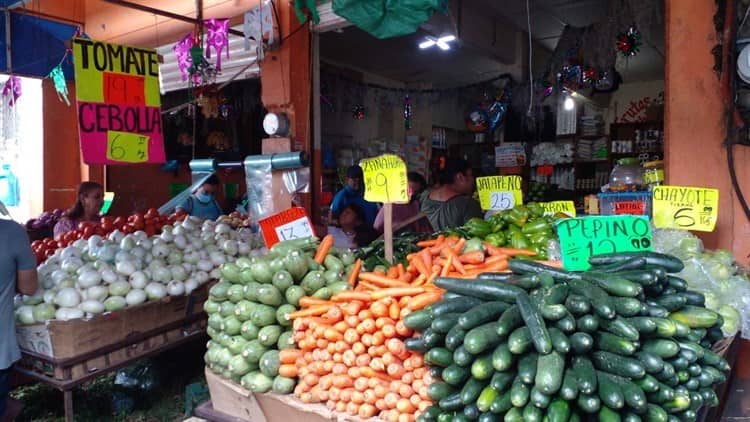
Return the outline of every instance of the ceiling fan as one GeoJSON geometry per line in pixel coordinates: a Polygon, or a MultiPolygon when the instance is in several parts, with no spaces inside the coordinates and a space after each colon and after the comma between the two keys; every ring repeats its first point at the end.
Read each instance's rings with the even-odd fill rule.
{"type": "Polygon", "coordinates": [[[431,36],[426,36],[424,41],[419,44],[419,49],[425,49],[430,48],[437,45],[441,50],[448,50],[451,48],[450,43],[456,40],[456,37],[453,35],[446,35],[438,38],[431,36]]]}

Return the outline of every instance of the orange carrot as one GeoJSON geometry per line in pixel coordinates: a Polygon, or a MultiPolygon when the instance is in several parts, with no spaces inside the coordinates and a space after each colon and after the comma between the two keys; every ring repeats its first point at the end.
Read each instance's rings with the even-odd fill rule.
{"type": "MultiPolygon", "coordinates": [[[[360,280],[358,284],[358,288],[361,287],[366,290],[373,291],[379,289],[379,287],[372,283],[362,280],[360,276],[360,280]]],[[[376,273],[371,273],[374,274],[376,273]]]]}
{"type": "Polygon", "coordinates": [[[278,374],[284,377],[293,378],[297,377],[298,373],[298,370],[296,365],[292,364],[283,364],[279,366],[278,374]]]}
{"type": "Polygon", "coordinates": [[[522,255],[523,256],[535,256],[536,252],[530,250],[524,249],[504,247],[497,248],[500,253],[510,256],[522,255]]]}
{"type": "Polygon", "coordinates": [[[317,249],[314,257],[314,261],[320,265],[322,265],[326,257],[330,251],[334,244],[334,237],[329,234],[322,239],[317,249]]]}
{"type": "Polygon", "coordinates": [[[393,278],[381,276],[374,273],[360,273],[359,279],[363,281],[369,282],[382,287],[404,287],[408,286],[408,283],[405,283],[398,280],[394,280],[393,278]]]}
{"type": "Polygon", "coordinates": [[[466,239],[464,238],[460,238],[456,244],[451,248],[452,250],[455,254],[460,254],[462,251],[466,243],[466,239]]]}
{"type": "Polygon", "coordinates": [[[438,301],[442,298],[443,293],[442,289],[433,291],[426,292],[414,297],[409,301],[408,308],[414,311],[422,309],[425,307],[438,301]]]}
{"type": "Polygon", "coordinates": [[[401,296],[411,296],[420,294],[425,292],[425,289],[422,287],[393,287],[391,288],[386,288],[373,292],[372,296],[374,300],[376,300],[387,297],[392,296],[400,297],[401,296]]]}
{"type": "Polygon", "coordinates": [[[372,272],[375,274],[383,276],[386,276],[386,273],[380,269],[378,268],[377,268],[372,272]]]}
{"type": "Polygon", "coordinates": [[[429,275],[430,272],[423,259],[422,254],[417,254],[412,258],[411,262],[414,266],[419,274],[422,275],[429,275]]]}
{"type": "Polygon", "coordinates": [[[398,277],[398,270],[396,266],[391,266],[386,273],[388,278],[393,279],[397,279],[398,277]]]}
{"type": "Polygon", "coordinates": [[[503,255],[505,254],[501,252],[499,247],[495,246],[490,243],[485,241],[484,244],[486,252],[491,256],[499,255],[503,255]]]}
{"type": "Polygon", "coordinates": [[[469,252],[463,254],[459,256],[459,262],[467,264],[482,264],[485,260],[485,256],[484,251],[480,250],[469,252]]]}
{"type": "Polygon", "coordinates": [[[299,303],[300,307],[304,308],[314,306],[320,305],[329,304],[329,301],[322,299],[312,297],[308,296],[305,296],[300,299],[299,303]]]}
{"type": "Polygon", "coordinates": [[[428,275],[422,274],[421,274],[410,284],[413,286],[419,286],[423,285],[428,278],[428,275]]]}
{"type": "Polygon", "coordinates": [[[405,270],[404,274],[399,276],[398,280],[405,283],[410,284],[414,278],[414,274],[412,272],[406,271],[405,270]]]}
{"type": "Polygon", "coordinates": [[[321,305],[318,305],[302,310],[294,312],[289,314],[289,319],[294,319],[304,317],[321,315],[327,312],[331,308],[331,304],[325,304],[321,305]]]}
{"type": "Polygon", "coordinates": [[[425,240],[417,242],[417,246],[421,248],[431,247],[436,245],[438,241],[437,237],[436,239],[433,239],[425,240]]]}
{"type": "Polygon", "coordinates": [[[427,272],[429,273],[433,263],[432,262],[432,255],[429,251],[428,249],[424,249],[418,254],[420,255],[422,259],[426,269],[428,270],[427,272]]]}
{"type": "Polygon", "coordinates": [[[454,268],[461,274],[465,274],[467,272],[466,271],[458,256],[454,250],[452,249],[448,249],[448,253],[450,258],[451,258],[451,262],[454,268]]]}
{"type": "Polygon", "coordinates": [[[286,349],[279,351],[279,359],[281,363],[286,364],[293,364],[297,359],[303,355],[302,351],[298,349],[286,349]]]}
{"type": "Polygon", "coordinates": [[[449,255],[447,260],[445,264],[440,272],[440,276],[444,277],[448,275],[452,266],[453,256],[449,255]]]}
{"type": "Polygon", "coordinates": [[[352,287],[356,286],[357,281],[359,273],[362,267],[362,261],[359,257],[355,262],[349,275],[348,281],[349,285],[354,286],[352,287]]]}
{"type": "Polygon", "coordinates": [[[346,302],[355,301],[370,302],[371,300],[371,296],[369,292],[344,291],[333,296],[329,299],[333,302],[346,302]]]}

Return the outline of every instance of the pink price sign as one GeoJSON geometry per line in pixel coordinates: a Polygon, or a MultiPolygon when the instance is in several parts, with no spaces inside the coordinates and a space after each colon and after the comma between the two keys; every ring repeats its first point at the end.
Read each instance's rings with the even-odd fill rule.
{"type": "Polygon", "coordinates": [[[88,164],[111,164],[160,163],[165,161],[159,84],[158,57],[155,50],[113,44],[76,37],[73,42],[79,134],[84,162],[88,164]]]}

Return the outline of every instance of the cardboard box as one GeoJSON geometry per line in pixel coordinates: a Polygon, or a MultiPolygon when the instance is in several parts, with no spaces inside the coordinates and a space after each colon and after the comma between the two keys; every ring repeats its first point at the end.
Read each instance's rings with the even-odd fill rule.
{"type": "Polygon", "coordinates": [[[138,306],[126,308],[120,311],[102,314],[89,319],[78,319],[67,321],[50,320],[45,323],[28,326],[18,326],[16,332],[20,348],[59,360],[73,358],[115,344],[132,337],[143,335],[196,314],[203,312],[203,304],[208,296],[209,282],[192,292],[190,296],[169,296],[159,301],[148,302],[138,306]]]}
{"type": "Polygon", "coordinates": [[[212,372],[206,367],[205,374],[210,394],[213,409],[229,417],[252,422],[290,422],[294,421],[315,422],[358,422],[362,419],[345,414],[330,411],[327,407],[321,404],[305,404],[292,395],[264,394],[254,394],[250,391],[212,372]]]}

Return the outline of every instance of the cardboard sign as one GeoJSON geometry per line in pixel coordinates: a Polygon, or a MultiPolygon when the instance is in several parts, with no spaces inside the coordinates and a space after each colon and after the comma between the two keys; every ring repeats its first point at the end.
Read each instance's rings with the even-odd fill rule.
{"type": "Polygon", "coordinates": [[[575,205],[573,201],[553,201],[549,202],[543,202],[539,203],[545,211],[545,215],[549,215],[564,214],[570,217],[576,217],[576,210],[575,205]]]}
{"type": "Polygon", "coordinates": [[[591,267],[588,261],[589,256],[607,253],[638,251],[652,251],[652,237],[651,228],[648,217],[643,216],[623,215],[621,216],[599,216],[565,219],[557,221],[557,229],[562,255],[563,267],[568,270],[587,270],[591,267]]]}
{"type": "Polygon", "coordinates": [[[475,179],[481,207],[484,210],[500,210],[511,209],[515,206],[523,203],[522,190],[522,180],[520,176],[514,175],[510,176],[494,176],[482,177],[475,179]]]}
{"type": "Polygon", "coordinates": [[[719,193],[718,189],[714,189],[695,187],[669,186],[657,186],[653,188],[652,203],[654,224],[658,228],[668,228],[712,232],[715,227],[718,215],[718,207],[719,193]]]}
{"type": "Polygon", "coordinates": [[[392,154],[385,154],[377,157],[361,160],[359,164],[363,171],[364,175],[365,194],[364,195],[365,200],[372,202],[393,203],[408,203],[409,199],[406,164],[400,157],[392,154]]]}
{"type": "Polygon", "coordinates": [[[306,213],[304,208],[298,207],[293,207],[273,215],[260,220],[259,222],[264,239],[267,248],[271,248],[275,244],[281,241],[315,236],[314,230],[310,220],[306,213]]]}
{"type": "Polygon", "coordinates": [[[73,44],[79,133],[83,159],[86,164],[110,164],[161,163],[165,161],[160,103],[158,57],[155,50],[124,46],[75,37],[73,44]]]}

